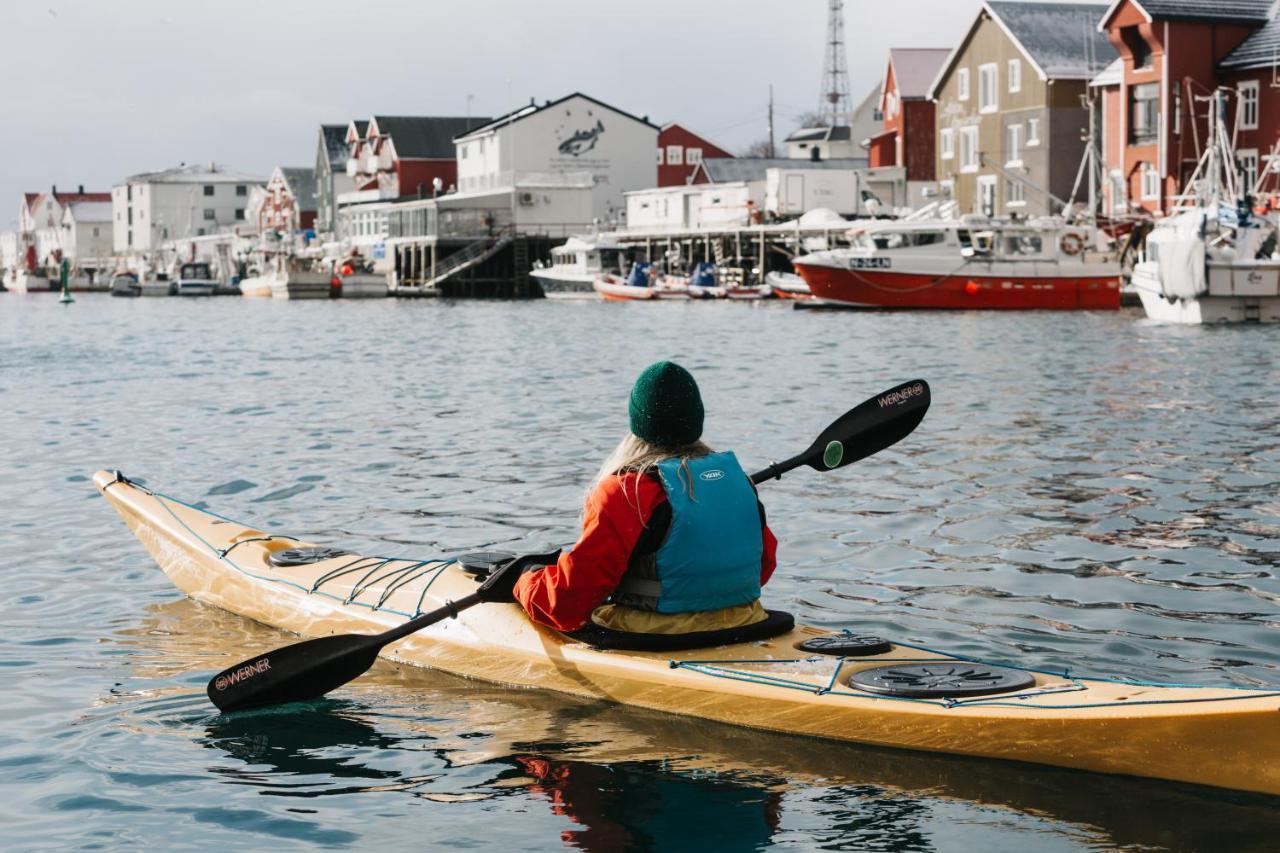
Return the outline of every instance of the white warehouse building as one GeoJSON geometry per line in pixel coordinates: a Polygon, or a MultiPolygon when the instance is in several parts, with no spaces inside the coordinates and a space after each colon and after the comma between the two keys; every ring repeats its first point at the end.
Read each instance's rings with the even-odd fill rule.
{"type": "Polygon", "coordinates": [[[228,170],[216,163],[197,165],[183,165],[176,168],[134,175],[112,189],[113,249],[119,255],[158,250],[166,242],[241,229],[250,230],[245,218],[250,187],[267,183],[265,178],[228,170]]]}
{"type": "MultiPolygon", "coordinates": [[[[654,186],[658,170],[654,156],[659,128],[646,119],[622,111],[578,92],[539,106],[533,103],[455,138],[458,198],[508,194],[527,186],[522,198],[525,205],[535,205],[545,196],[547,187],[579,185],[585,175],[592,188],[591,217],[602,223],[617,223],[625,214],[624,192],[654,186]]],[[[586,226],[590,222],[563,222],[567,225],[586,226]]]]}

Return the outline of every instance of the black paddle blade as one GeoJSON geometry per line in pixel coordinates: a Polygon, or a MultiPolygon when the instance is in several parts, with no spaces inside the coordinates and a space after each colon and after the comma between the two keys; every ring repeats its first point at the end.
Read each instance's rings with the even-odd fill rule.
{"type": "Polygon", "coordinates": [[[361,675],[372,666],[382,645],[381,636],[346,634],[308,640],[266,653],[228,668],[214,677],[208,684],[207,693],[214,705],[225,712],[317,698],[361,675]]]}
{"type": "Polygon", "coordinates": [[[928,383],[920,378],[892,388],[852,409],[828,427],[801,456],[802,462],[819,471],[832,470],[862,459],[893,445],[911,433],[923,419],[929,407],[931,398],[928,383]]]}

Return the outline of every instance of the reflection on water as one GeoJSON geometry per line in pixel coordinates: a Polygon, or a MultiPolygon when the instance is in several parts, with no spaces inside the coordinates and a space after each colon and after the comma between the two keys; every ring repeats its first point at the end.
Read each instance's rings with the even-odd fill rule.
{"type": "Polygon", "coordinates": [[[1280,398],[1275,393],[1280,329],[1166,329],[1119,315],[818,314],[762,305],[369,304],[81,299],[73,306],[5,293],[0,296],[0,453],[9,464],[0,483],[0,548],[9,569],[0,576],[0,669],[17,685],[0,708],[0,816],[14,837],[57,846],[474,846],[505,849],[789,846],[895,850],[1114,849],[1272,849],[1280,815],[1274,800],[1138,780],[809,742],[380,665],[331,701],[259,714],[217,717],[202,692],[209,672],[285,639],[279,633],[181,599],[87,482],[92,469],[113,466],[238,519],[363,552],[419,557],[489,546],[528,551],[571,540],[589,474],[622,430],[626,387],[644,363],[671,356],[695,369],[708,407],[708,437],[752,465],[798,452],[832,416],[896,381],[923,375],[934,387],[933,411],[908,442],[832,476],[803,471],[761,487],[772,525],[782,538],[781,565],[767,598],[816,624],[852,628],[987,658],[1015,657],[1042,667],[1201,683],[1280,684],[1280,398]]]}

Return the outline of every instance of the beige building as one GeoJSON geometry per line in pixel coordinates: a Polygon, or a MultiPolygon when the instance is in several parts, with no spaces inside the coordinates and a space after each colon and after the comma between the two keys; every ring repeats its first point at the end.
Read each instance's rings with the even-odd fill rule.
{"type": "Polygon", "coordinates": [[[1089,118],[1083,99],[1090,79],[1117,57],[1112,45],[1096,28],[1108,8],[1103,4],[1017,2],[987,0],[962,41],[941,68],[929,94],[936,105],[936,159],[940,196],[957,200],[961,213],[1032,216],[1056,213],[1070,196],[1084,152],[1089,118]]]}

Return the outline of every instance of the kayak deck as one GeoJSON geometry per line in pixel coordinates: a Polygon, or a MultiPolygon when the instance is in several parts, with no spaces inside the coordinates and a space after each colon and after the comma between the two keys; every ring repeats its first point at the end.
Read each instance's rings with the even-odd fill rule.
{"type": "MultiPolygon", "coordinates": [[[[530,622],[516,605],[489,604],[468,610],[383,649],[385,658],[503,684],[541,688],[755,728],[880,745],[1015,760],[1280,794],[1280,691],[1161,684],[1092,678],[1016,667],[1034,680],[1028,686],[990,696],[923,698],[877,695],[851,685],[849,678],[862,671],[891,664],[961,664],[982,662],[900,642],[879,654],[857,657],[815,655],[796,648],[801,642],[833,632],[801,625],[773,639],[679,652],[607,651],[530,622]]],[[[379,632],[475,591],[477,581],[451,559],[416,560],[343,554],[312,564],[278,567],[268,561],[272,553],[313,545],[237,523],[101,471],[93,480],[177,587],[194,599],[303,636],[379,632]]]]}

